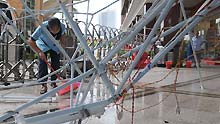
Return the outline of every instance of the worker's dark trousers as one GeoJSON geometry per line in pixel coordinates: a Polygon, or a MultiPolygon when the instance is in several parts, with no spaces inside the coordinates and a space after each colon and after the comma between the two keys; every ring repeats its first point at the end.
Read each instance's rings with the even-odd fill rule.
{"type": "MultiPolygon", "coordinates": [[[[48,54],[48,52],[51,59],[51,65],[54,70],[56,70],[60,68],[60,54],[58,54],[54,51],[52,50],[48,50],[50,51],[44,52],[44,53],[47,59],[48,54]]],[[[39,59],[39,65],[38,72],[39,70],[38,75],[38,79],[43,77],[48,74],[48,68],[46,63],[40,58],[39,59]]],[[[56,75],[52,75],[51,78],[51,80],[56,80],[57,76],[56,78],[56,75]]],[[[47,81],[47,78],[41,81],[42,82],[47,81]]],[[[52,70],[51,71],[52,73],[52,70]]]]}

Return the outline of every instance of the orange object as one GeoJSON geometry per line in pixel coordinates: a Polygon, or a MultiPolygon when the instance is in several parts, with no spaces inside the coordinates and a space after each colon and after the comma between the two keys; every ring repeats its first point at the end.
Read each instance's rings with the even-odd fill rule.
{"type": "MultiPolygon", "coordinates": [[[[64,95],[70,92],[70,85],[68,85],[68,86],[58,91],[58,94],[59,96],[64,95]]],[[[75,91],[79,88],[80,84],[80,82],[75,82],[71,85],[73,86],[73,90],[75,91]]],[[[62,84],[65,84],[65,82],[62,82],[62,84]]]]}
{"type": "MultiPolygon", "coordinates": [[[[70,92],[70,85],[68,85],[68,86],[58,91],[58,95],[60,96],[65,94],[69,92],[70,92]]],[[[80,85],[80,82],[75,82],[71,85],[73,86],[73,90],[75,90],[76,91],[80,85]]],[[[54,69],[52,67],[49,63],[49,62],[45,60],[45,62],[52,71],[54,71],[54,69]]],[[[58,79],[61,80],[62,80],[62,77],[60,75],[56,74],[55,74],[58,79]]],[[[61,83],[62,85],[66,83],[64,82],[61,83]]]]}
{"type": "Polygon", "coordinates": [[[171,69],[172,67],[172,61],[166,61],[166,67],[167,69],[171,69]]]}
{"type": "MultiPolygon", "coordinates": [[[[142,56],[139,61],[135,67],[135,69],[144,69],[142,68],[146,67],[147,64],[150,63],[150,59],[149,61],[147,52],[144,52],[142,56]]],[[[136,56],[138,53],[139,52],[136,52],[132,54],[131,59],[134,60],[136,56]]]]}
{"type": "Polygon", "coordinates": [[[191,68],[192,62],[193,61],[186,61],[186,68],[191,68]]]}

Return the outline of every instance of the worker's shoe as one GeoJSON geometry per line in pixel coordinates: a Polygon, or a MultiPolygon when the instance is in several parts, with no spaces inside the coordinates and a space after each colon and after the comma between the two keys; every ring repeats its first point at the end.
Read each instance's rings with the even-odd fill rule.
{"type": "Polygon", "coordinates": [[[51,87],[54,88],[58,87],[57,86],[56,83],[51,83],[51,87]]]}
{"type": "Polygon", "coordinates": [[[47,85],[45,84],[43,84],[41,88],[40,94],[43,94],[47,92],[47,85]]]}

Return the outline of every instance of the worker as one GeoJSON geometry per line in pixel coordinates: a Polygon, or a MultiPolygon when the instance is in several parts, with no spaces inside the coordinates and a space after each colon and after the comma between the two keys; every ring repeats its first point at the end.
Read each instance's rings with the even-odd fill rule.
{"type": "MultiPolygon", "coordinates": [[[[48,73],[48,69],[47,64],[48,58],[46,57],[50,56],[51,60],[51,65],[54,71],[60,68],[60,52],[58,48],[53,42],[46,34],[43,30],[41,26],[38,26],[31,36],[28,41],[28,43],[32,48],[34,50],[38,53],[39,60],[38,71],[38,76],[37,78],[39,79],[47,75],[48,73]]],[[[65,26],[58,18],[53,17],[49,19],[49,20],[42,23],[56,40],[59,40],[61,44],[64,42],[65,26]]],[[[46,83],[42,85],[40,93],[41,94],[42,94],[46,93],[48,88],[46,83]]],[[[56,75],[52,75],[51,77],[51,81],[53,81],[57,79],[56,75]]],[[[53,88],[57,87],[57,84],[55,83],[51,83],[51,87],[53,88]]],[[[41,81],[42,82],[46,82],[47,80],[47,78],[41,81]]]]}

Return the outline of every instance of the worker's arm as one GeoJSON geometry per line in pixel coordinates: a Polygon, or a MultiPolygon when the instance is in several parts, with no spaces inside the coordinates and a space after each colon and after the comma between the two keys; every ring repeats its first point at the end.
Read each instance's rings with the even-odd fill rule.
{"type": "Polygon", "coordinates": [[[46,60],[46,57],[44,53],[43,54],[43,50],[42,52],[41,50],[36,44],[36,40],[39,39],[39,38],[42,33],[41,28],[39,25],[36,30],[35,30],[31,36],[28,41],[28,43],[30,46],[38,55],[42,60],[46,60]]]}
{"type": "Polygon", "coordinates": [[[46,57],[44,53],[42,53],[44,52],[40,50],[36,44],[36,42],[31,39],[33,38],[29,38],[28,43],[30,47],[31,45],[31,47],[38,55],[42,60],[46,60],[46,57]]]}

